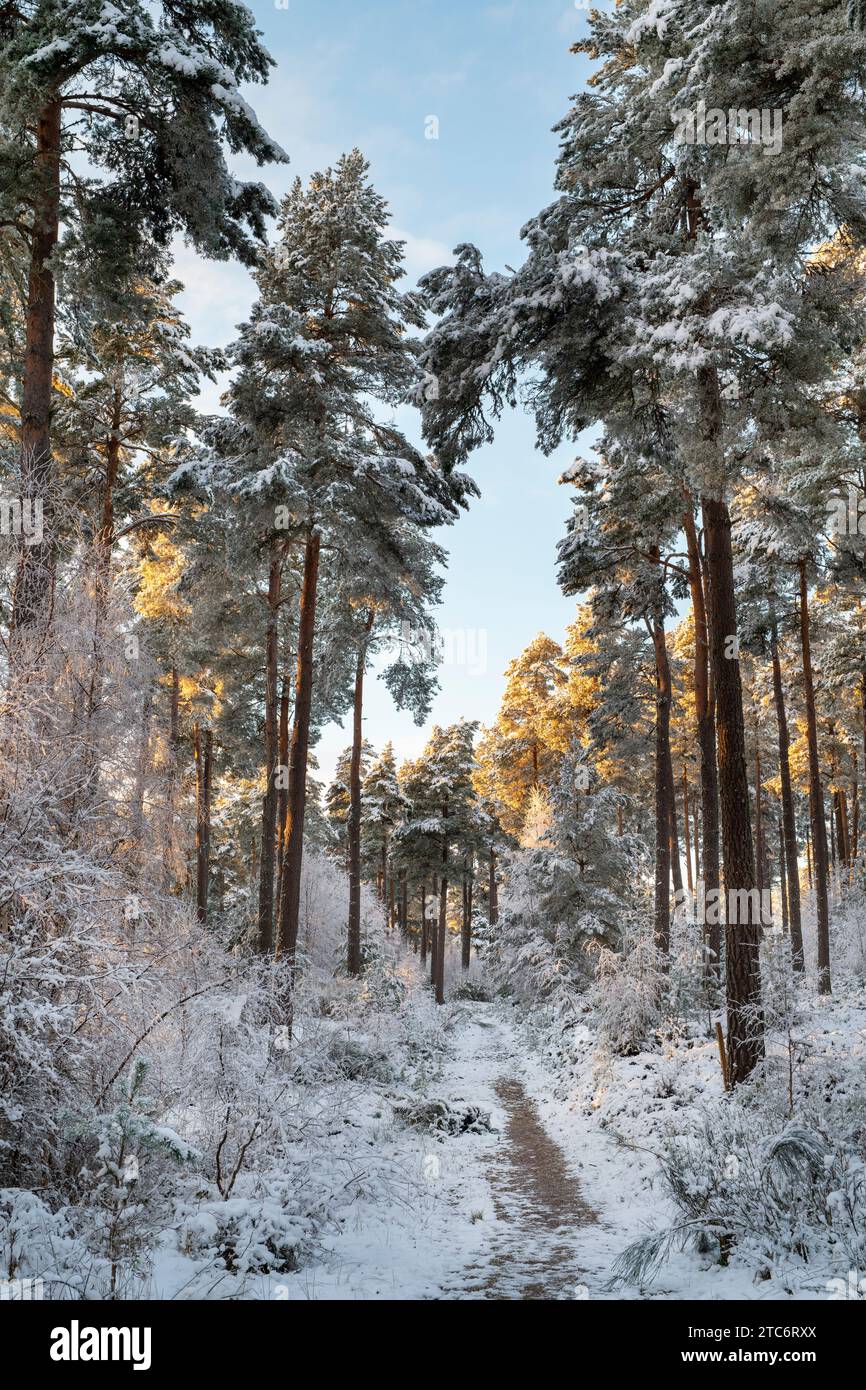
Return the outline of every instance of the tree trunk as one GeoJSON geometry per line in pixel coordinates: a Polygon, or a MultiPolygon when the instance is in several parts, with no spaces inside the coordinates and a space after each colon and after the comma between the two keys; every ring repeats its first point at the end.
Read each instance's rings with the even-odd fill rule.
{"type": "Polygon", "coordinates": [[[279,901],[282,888],[285,847],[285,831],[288,812],[289,740],[289,701],[290,681],[288,676],[284,674],[279,705],[278,746],[278,762],[281,772],[277,803],[277,821],[276,834],[277,856],[276,879],[276,901],[279,901]]]}
{"type": "MultiPolygon", "coordinates": [[[[745,1081],[764,1054],[759,949],[761,936],[760,913],[754,910],[755,869],[749,810],[749,791],[746,767],[742,693],[738,652],[730,514],[723,500],[707,496],[702,499],[709,587],[708,625],[716,708],[718,774],[725,881],[725,935],[728,1054],[731,1085],[745,1081]],[[732,893],[738,893],[736,917],[745,916],[747,921],[731,921],[732,893]]],[[[702,378],[704,425],[711,430],[720,409],[717,374],[710,368],[710,376],[702,378]]]]}
{"type": "Polygon", "coordinates": [[[810,804],[816,902],[818,982],[819,993],[827,994],[831,992],[829,938],[828,860],[825,814],[818,751],[816,710],[812,666],[805,557],[799,560],[800,624],[805,706],[807,718],[807,733],[810,791],[810,804]]]}
{"type": "Polygon", "coordinates": [[[448,862],[448,837],[447,833],[448,807],[447,802],[443,807],[443,823],[446,828],[443,834],[443,842],[441,859],[442,867],[439,889],[439,920],[434,953],[435,965],[435,997],[437,1004],[444,1004],[444,965],[447,922],[448,862]]]}
{"type": "Polygon", "coordinates": [[[279,759],[277,704],[278,674],[278,626],[283,560],[282,554],[272,549],[269,570],[265,676],[265,750],[266,789],[263,797],[257,937],[257,949],[263,953],[270,953],[274,943],[274,903],[275,859],[278,795],[276,782],[279,759]]]}
{"type": "Polygon", "coordinates": [[[428,945],[428,930],[426,912],[426,881],[422,881],[420,889],[421,923],[420,956],[422,968],[426,966],[426,961],[428,945]]]}
{"type": "Polygon", "coordinates": [[[54,551],[52,534],[53,466],[51,447],[51,428],[56,294],[54,276],[49,264],[58,243],[60,202],[61,103],[55,95],[45,103],[37,119],[33,219],[27,292],[25,357],[22,383],[20,490],[22,504],[41,502],[43,510],[43,535],[37,542],[22,536],[19,545],[11,624],[13,635],[48,621],[53,591],[54,551]]]}
{"type": "Polygon", "coordinates": [[[300,906],[300,881],[303,857],[303,842],[312,694],[313,656],[320,545],[320,535],[314,527],[306,541],[300,606],[294,716],[290,757],[289,796],[285,835],[285,844],[277,955],[286,958],[293,973],[297,947],[300,906]]]}
{"type": "Polygon", "coordinates": [[[211,728],[205,729],[203,739],[200,727],[197,722],[194,727],[194,750],[196,774],[196,907],[198,920],[202,925],[207,926],[210,847],[210,818],[212,775],[212,750],[213,736],[211,728]]]}
{"type": "MultiPolygon", "coordinates": [[[[705,582],[694,516],[690,505],[683,518],[689,561],[689,583],[693,610],[695,641],[694,664],[694,682],[697,740],[700,753],[702,840],[701,872],[697,873],[698,838],[695,830],[696,875],[702,880],[706,901],[712,902],[720,887],[719,801],[716,750],[715,698],[711,680],[705,582]]],[[[721,927],[717,914],[705,910],[703,929],[708,981],[718,980],[720,972],[721,944],[721,927]]]]}
{"type": "Polygon", "coordinates": [[[469,970],[471,958],[471,925],[472,903],[472,877],[465,877],[464,882],[462,931],[461,936],[461,965],[463,970],[469,970]]]}
{"type": "Polygon", "coordinates": [[[779,835],[780,857],[779,863],[782,921],[783,933],[788,933],[790,928],[789,897],[787,879],[785,838],[783,817],[779,816],[779,835]]]}
{"type": "Polygon", "coordinates": [[[140,856],[144,834],[144,811],[145,789],[149,764],[150,729],[152,709],[152,690],[148,688],[143,699],[138,752],[130,820],[131,826],[131,837],[138,846],[140,856]]]}
{"type": "Polygon", "coordinates": [[[670,783],[669,779],[670,759],[669,737],[671,692],[670,674],[662,619],[654,614],[651,629],[655,655],[656,675],[655,776],[655,814],[656,826],[655,859],[654,937],[657,948],[666,959],[670,949],[670,870],[671,846],[670,783]]]}
{"type": "MultiPolygon", "coordinates": [[[[681,895],[683,888],[683,882],[680,855],[675,783],[669,742],[668,747],[668,799],[670,818],[671,857],[671,870],[672,884],[675,895],[681,895]]],[[[679,896],[676,901],[682,900],[679,896]]]]}
{"type": "Polygon", "coordinates": [[[349,975],[359,975],[361,968],[361,767],[363,739],[363,695],[368,643],[375,616],[372,609],[367,616],[357,655],[353,707],[353,736],[351,756],[349,786],[350,800],[347,824],[349,872],[349,902],[347,965],[349,975]]]}
{"type": "Polygon", "coordinates": [[[695,885],[692,870],[689,812],[689,793],[687,773],[684,766],[683,773],[683,813],[684,845],[687,874],[687,882],[689,894],[693,896],[695,885]]]}
{"type": "Polygon", "coordinates": [[[792,962],[795,972],[804,971],[804,960],[795,809],[791,781],[789,748],[790,744],[778,646],[778,634],[775,610],[771,599],[771,629],[770,634],[774,700],[776,713],[782,807],[788,912],[790,927],[792,962]]]}
{"type": "Polygon", "coordinates": [[[495,850],[491,847],[489,861],[488,900],[488,923],[495,926],[498,922],[498,890],[496,874],[496,857],[495,850]]]}
{"type": "MultiPolygon", "coordinates": [[[[431,919],[429,938],[430,960],[430,981],[435,990],[437,969],[438,935],[437,918],[435,914],[431,919]]],[[[434,901],[434,914],[436,910],[435,901],[439,891],[438,876],[433,875],[432,894],[434,901]]]]}
{"type": "MultiPolygon", "coordinates": [[[[765,879],[765,854],[762,803],[762,775],[757,728],[755,734],[755,838],[756,880],[758,891],[762,896],[766,886],[765,879]]],[[[763,895],[761,899],[763,905],[763,895]]]]}

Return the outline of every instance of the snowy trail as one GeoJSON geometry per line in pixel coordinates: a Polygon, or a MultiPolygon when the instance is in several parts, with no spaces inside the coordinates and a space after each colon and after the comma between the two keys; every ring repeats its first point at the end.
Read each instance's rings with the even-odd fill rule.
{"type": "Polygon", "coordinates": [[[525,1062],[514,1031],[490,1006],[474,1006],[472,1019],[461,1029],[459,1055],[453,1067],[454,1097],[489,1108],[499,1131],[496,1142],[476,1157],[490,1192],[495,1220],[488,1224],[489,1238],[463,1273],[460,1283],[442,1290],[441,1298],[504,1300],[570,1300],[587,1296],[586,1259],[581,1249],[585,1230],[598,1221],[567,1161],[565,1153],[544,1127],[536,1103],[525,1087],[525,1062]]]}
{"type": "Polygon", "coordinates": [[[389,1115],[394,1095],[370,1094],[369,1105],[355,1111],[353,1119],[366,1129],[379,1174],[387,1175],[387,1193],[378,1179],[366,1200],[354,1200],[348,1217],[326,1241],[318,1259],[285,1279],[281,1298],[317,1300],[570,1300],[597,1296],[611,1257],[609,1224],[594,1211],[581,1186],[581,1175],[590,1180],[606,1165],[607,1154],[593,1149],[591,1128],[583,1118],[553,1098],[554,1079],[526,1046],[505,1005],[461,1002],[448,1033],[449,1050],[440,1070],[429,1078],[425,1094],[458,1105],[474,1105],[490,1113],[494,1131],[441,1138],[395,1125],[389,1115]]]}

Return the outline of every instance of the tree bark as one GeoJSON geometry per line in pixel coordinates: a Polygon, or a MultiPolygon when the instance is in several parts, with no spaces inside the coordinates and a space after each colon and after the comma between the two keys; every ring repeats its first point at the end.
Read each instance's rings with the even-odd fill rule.
{"type": "Polygon", "coordinates": [[[285,957],[293,973],[296,959],[300,906],[300,881],[303,858],[303,841],[312,698],[313,657],[320,546],[320,535],[314,527],[306,540],[300,606],[294,716],[290,756],[289,795],[285,835],[285,849],[280,901],[279,935],[276,954],[280,958],[285,957]]]}
{"type": "MultiPolygon", "coordinates": [[[[730,513],[723,499],[707,496],[701,498],[709,585],[708,627],[716,707],[717,754],[725,885],[725,943],[729,1070],[732,1086],[745,1081],[764,1054],[759,950],[761,936],[760,911],[754,912],[755,868],[749,809],[749,790],[746,766],[742,692],[738,653],[730,513]],[[737,892],[738,916],[746,915],[747,921],[731,922],[731,894],[737,892]],[[738,908],[747,903],[745,914],[738,908]]],[[[712,434],[720,408],[717,375],[711,368],[709,377],[702,377],[704,425],[712,434]]]]}
{"type": "MultiPolygon", "coordinates": [[[[698,838],[695,831],[696,874],[703,882],[706,902],[720,890],[719,800],[716,749],[715,699],[711,684],[706,598],[703,569],[694,516],[690,505],[683,517],[689,563],[689,582],[693,613],[695,641],[694,662],[694,683],[697,736],[700,758],[702,829],[702,853],[701,872],[697,873],[698,838]]],[[[720,972],[721,944],[721,926],[718,920],[705,920],[716,915],[705,911],[703,928],[708,980],[718,980],[720,972]]]]}
{"type": "Polygon", "coordinates": [[[51,447],[51,420],[56,302],[55,278],[49,264],[57,246],[59,236],[61,137],[61,102],[55,95],[45,103],[37,119],[33,218],[27,293],[25,358],[22,387],[20,487],[22,506],[28,499],[33,506],[40,499],[43,510],[43,537],[31,544],[22,536],[19,546],[11,623],[13,635],[47,622],[50,611],[54,578],[54,550],[52,532],[53,466],[51,447]]]}
{"type": "Polygon", "coordinates": [[[434,951],[435,971],[435,999],[437,1004],[444,1004],[444,964],[447,921],[448,865],[448,836],[447,832],[448,804],[443,807],[443,820],[444,828],[441,860],[442,868],[439,887],[439,919],[434,951]]]}
{"type": "Polygon", "coordinates": [[[782,806],[782,817],[787,893],[793,969],[798,972],[804,971],[804,958],[799,881],[798,852],[794,799],[792,790],[789,753],[790,743],[778,646],[778,633],[775,609],[771,598],[770,618],[771,622],[770,638],[774,699],[776,714],[782,806]]]}
{"type": "Polygon", "coordinates": [[[276,879],[277,883],[276,898],[278,902],[282,890],[285,844],[285,832],[288,810],[289,742],[289,710],[290,680],[288,675],[284,675],[279,705],[278,740],[278,761],[281,772],[280,784],[277,800],[277,821],[276,834],[277,856],[276,879]]]}
{"type": "Polygon", "coordinates": [[[350,801],[347,824],[349,871],[349,901],[347,967],[349,975],[357,976],[361,969],[361,764],[363,741],[363,694],[368,642],[376,614],[371,610],[367,616],[357,655],[353,705],[353,732],[349,784],[350,801]]]}
{"type": "Polygon", "coordinates": [[[265,750],[266,788],[263,800],[262,818],[257,937],[258,951],[269,954],[274,945],[274,905],[275,859],[278,795],[276,780],[279,757],[277,702],[278,676],[278,624],[282,582],[283,555],[274,548],[270,554],[265,664],[265,750]]]}
{"type": "Polygon", "coordinates": [[[461,965],[463,970],[469,970],[471,958],[471,925],[472,903],[472,877],[467,875],[464,879],[463,910],[461,941],[461,965]]]}
{"type": "Polygon", "coordinates": [[[684,845],[687,874],[687,882],[689,894],[693,895],[695,886],[692,868],[689,813],[689,793],[687,772],[684,766],[683,773],[683,811],[684,845]]]}
{"type": "Polygon", "coordinates": [[[498,889],[496,873],[496,851],[491,847],[489,859],[488,904],[488,921],[490,925],[498,925],[498,889]]]}
{"type": "Polygon", "coordinates": [[[807,585],[806,558],[801,558],[799,562],[800,627],[805,706],[806,710],[813,856],[816,903],[818,983],[819,993],[827,994],[831,992],[829,938],[828,856],[823,792],[818,752],[816,711],[813,679],[807,585]]]}
{"type": "Polygon", "coordinates": [[[782,928],[784,933],[788,933],[790,929],[789,894],[787,881],[788,877],[786,865],[786,849],[783,816],[779,816],[779,835],[780,857],[779,863],[782,921],[782,928]]]}
{"type": "Polygon", "coordinates": [[[212,776],[212,748],[213,736],[211,728],[205,729],[203,739],[200,727],[197,722],[194,727],[194,750],[196,774],[196,907],[198,920],[203,926],[207,926],[210,849],[210,819],[212,776]]]}
{"type": "Polygon", "coordinates": [[[663,622],[659,614],[654,614],[651,627],[656,667],[655,781],[655,813],[656,829],[655,852],[654,939],[657,948],[664,958],[668,957],[670,949],[670,869],[671,847],[670,780],[670,744],[669,740],[670,720],[671,685],[663,622]]]}

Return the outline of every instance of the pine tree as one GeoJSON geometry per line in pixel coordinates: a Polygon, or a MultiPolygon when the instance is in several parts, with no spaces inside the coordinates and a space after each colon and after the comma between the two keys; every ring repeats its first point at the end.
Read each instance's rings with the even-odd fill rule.
{"type": "Polygon", "coordinates": [[[0,220],[24,240],[29,258],[25,319],[26,342],[21,391],[21,495],[42,498],[47,515],[42,542],[20,549],[13,622],[16,631],[30,628],[46,616],[54,563],[49,512],[54,488],[51,427],[58,252],[65,227],[64,246],[80,247],[108,281],[147,269],[148,245],[166,245],[173,234],[181,231],[205,254],[220,258],[236,255],[252,264],[274,203],[262,184],[238,183],[226,168],[225,149],[250,154],[260,164],[286,157],[262,129],[239,90],[241,83],[266,80],[270,63],[248,9],[234,0],[218,0],[204,8],[190,0],[152,5],[133,0],[104,4],[102,0],[36,1],[5,10],[0,29],[0,220]],[[81,180],[72,166],[84,162],[90,177],[81,180]]]}
{"type": "MultiPolygon", "coordinates": [[[[865,120],[858,94],[865,73],[862,41],[847,32],[841,12],[823,14],[816,39],[814,11],[802,0],[767,11],[759,26],[745,0],[669,0],[663,13],[641,0],[612,14],[592,13],[589,38],[575,47],[601,64],[559,128],[558,199],[523,230],[529,257],[512,276],[484,273],[475,247],[459,247],[457,264],[425,277],[432,308],[442,316],[430,339],[423,365],[438,389],[424,393],[427,437],[456,460],[493,435],[492,417],[515,400],[521,375],[532,370],[531,400],[543,449],[603,418],[610,438],[662,446],[686,479],[688,503],[700,499],[709,597],[708,634],[716,710],[721,826],[727,892],[751,894],[755,883],[739,667],[736,657],[737,621],[729,506],[752,420],[745,401],[782,421],[820,373],[832,340],[833,276],[800,278],[803,255],[839,225],[864,226],[856,167],[865,120]],[[702,103],[718,94],[726,109],[781,112],[785,137],[770,150],[762,140],[699,143],[677,138],[702,103]],[[823,176],[816,188],[809,153],[820,140],[823,176]]],[[[728,923],[726,935],[728,1038],[732,1080],[744,1081],[761,1057],[759,922],[728,923]]]]}

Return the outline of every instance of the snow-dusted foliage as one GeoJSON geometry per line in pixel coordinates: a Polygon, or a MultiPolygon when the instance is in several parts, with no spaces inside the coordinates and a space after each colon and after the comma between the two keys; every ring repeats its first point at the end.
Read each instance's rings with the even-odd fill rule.
{"type": "Polygon", "coordinates": [[[566,759],[550,808],[550,821],[532,847],[515,851],[508,858],[500,924],[486,957],[493,977],[529,1005],[546,1000],[566,1009],[573,996],[593,977],[593,947],[618,947],[639,900],[639,888],[634,888],[646,856],[639,837],[617,833],[618,794],[610,788],[592,786],[585,790],[585,759],[577,753],[566,759]]]}

